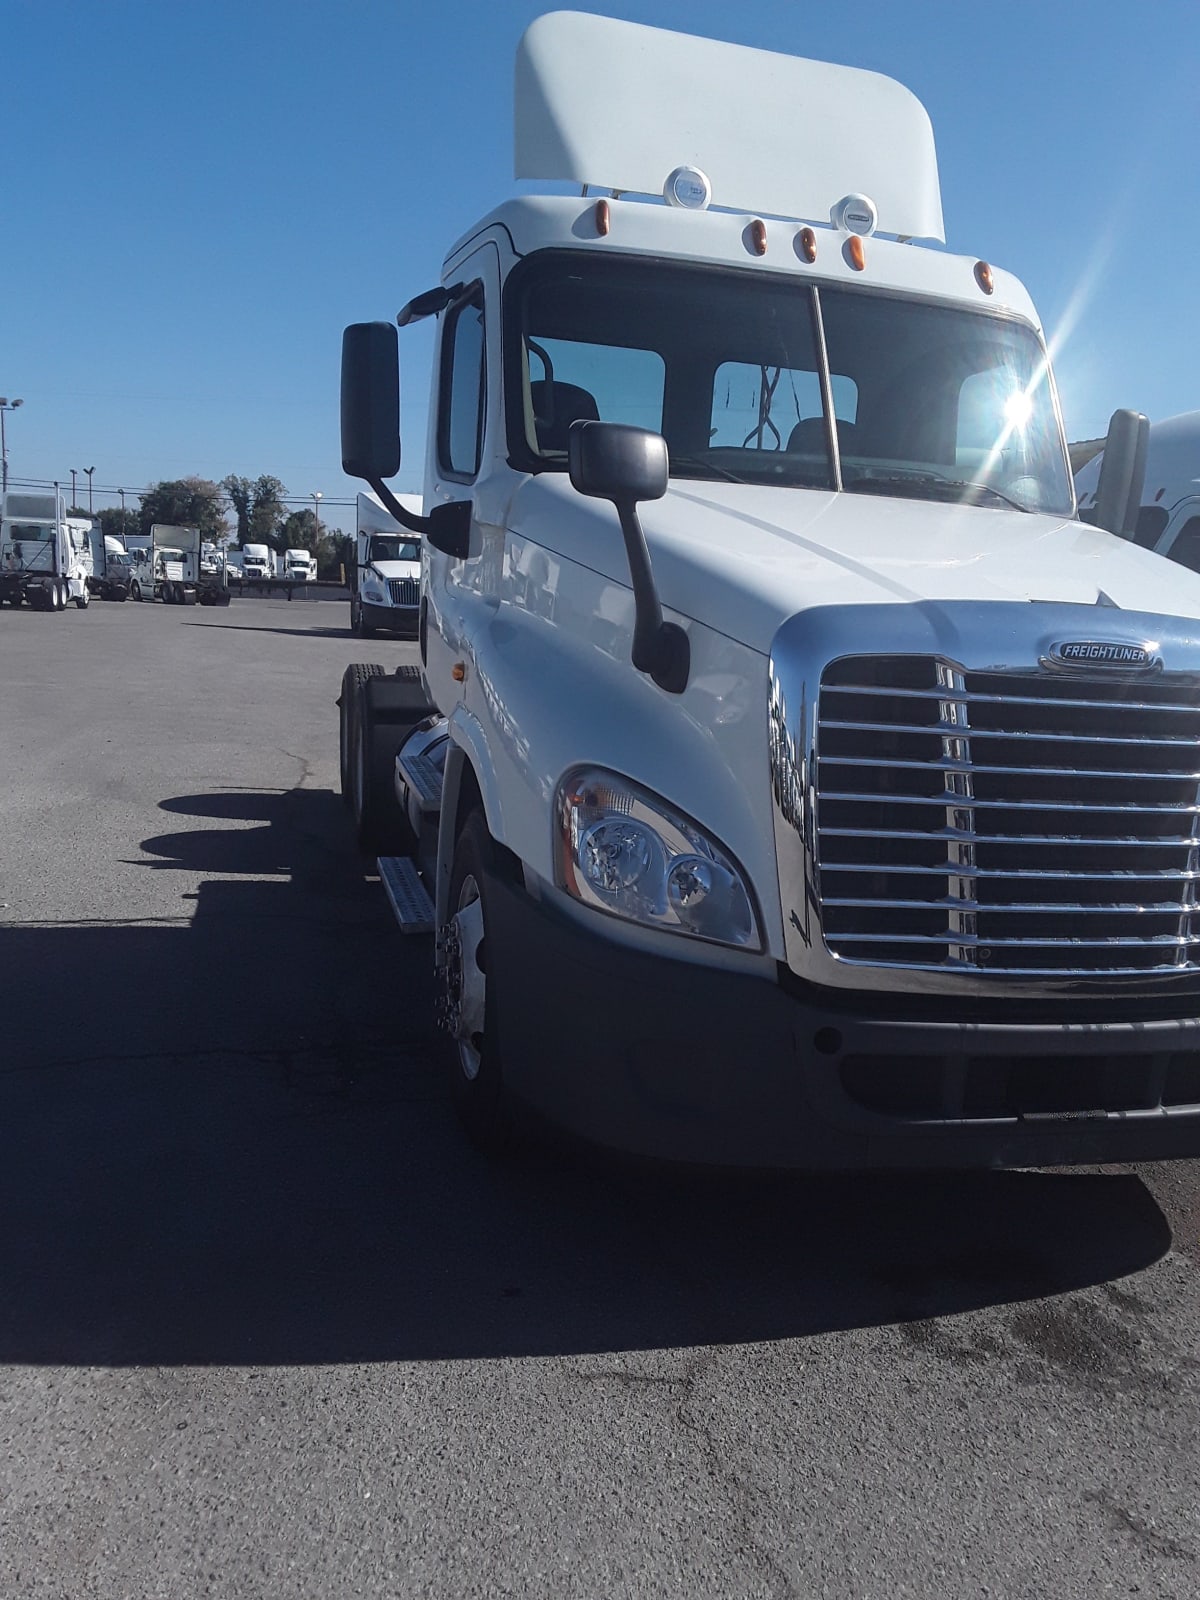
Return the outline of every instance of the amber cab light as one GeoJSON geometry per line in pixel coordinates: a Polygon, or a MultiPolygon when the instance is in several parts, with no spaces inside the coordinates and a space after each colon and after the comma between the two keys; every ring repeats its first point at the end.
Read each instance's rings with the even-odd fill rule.
{"type": "Polygon", "coordinates": [[[975,278],[981,290],[986,294],[990,295],[994,293],[994,282],[993,271],[989,263],[981,260],[976,262],[974,269],[975,278]]]}
{"type": "Polygon", "coordinates": [[[765,255],[767,248],[767,231],[765,222],[760,219],[756,219],[751,223],[749,231],[751,246],[756,254],[765,255]]]}
{"type": "Polygon", "coordinates": [[[862,237],[858,235],[851,235],[846,242],[846,253],[852,267],[856,270],[862,272],[865,268],[865,249],[862,237]]]}
{"type": "Polygon", "coordinates": [[[809,263],[815,262],[817,255],[817,243],[815,231],[809,227],[803,227],[797,237],[797,246],[798,252],[803,260],[809,263]]]}
{"type": "Polygon", "coordinates": [[[601,199],[596,202],[595,213],[595,222],[597,234],[603,237],[609,234],[611,223],[611,215],[609,201],[605,199],[601,199]]]}

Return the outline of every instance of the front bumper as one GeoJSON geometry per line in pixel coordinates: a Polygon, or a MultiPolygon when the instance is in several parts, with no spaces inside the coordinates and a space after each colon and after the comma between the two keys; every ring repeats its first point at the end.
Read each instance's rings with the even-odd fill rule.
{"type": "Polygon", "coordinates": [[[490,880],[488,960],[506,1081],[513,1096],[553,1123],[599,1144],[653,1158],[726,1166],[809,1169],[1037,1167],[1200,1156],[1200,1018],[1136,1021],[1010,1023],[908,1020],[856,1013],[855,998],[798,997],[771,980],[670,959],[654,959],[531,899],[519,884],[490,880]]]}
{"type": "Polygon", "coordinates": [[[396,606],[373,604],[363,600],[361,606],[364,626],[415,637],[418,631],[419,617],[419,606],[396,606]]]}

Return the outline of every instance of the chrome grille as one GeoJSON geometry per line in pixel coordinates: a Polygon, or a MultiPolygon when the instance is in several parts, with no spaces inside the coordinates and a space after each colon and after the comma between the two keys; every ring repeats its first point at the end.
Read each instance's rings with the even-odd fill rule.
{"type": "Polygon", "coordinates": [[[419,581],[412,578],[393,578],[388,580],[388,589],[392,604],[398,606],[417,606],[419,602],[419,581]]]}
{"type": "Polygon", "coordinates": [[[825,943],[843,961],[945,972],[959,970],[1045,976],[1195,972],[1200,959],[1200,692],[1182,680],[967,671],[934,657],[848,657],[829,664],[822,677],[818,711],[816,824],[819,895],[825,943]]]}

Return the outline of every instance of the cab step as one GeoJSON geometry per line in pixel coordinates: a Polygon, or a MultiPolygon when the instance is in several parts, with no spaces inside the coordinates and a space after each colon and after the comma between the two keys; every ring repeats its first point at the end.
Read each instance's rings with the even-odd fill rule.
{"type": "Polygon", "coordinates": [[[399,772],[410,792],[417,798],[422,816],[437,815],[440,809],[443,775],[442,770],[423,753],[407,754],[403,749],[396,755],[396,764],[399,772]]]}
{"type": "Polygon", "coordinates": [[[428,934],[435,930],[435,907],[419,875],[415,862],[408,856],[390,856],[377,858],[377,869],[400,930],[405,934],[428,934]]]}

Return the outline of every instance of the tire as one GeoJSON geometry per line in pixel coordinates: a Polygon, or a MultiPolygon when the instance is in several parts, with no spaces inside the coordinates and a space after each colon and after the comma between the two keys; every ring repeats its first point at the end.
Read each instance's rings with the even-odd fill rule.
{"type": "Polygon", "coordinates": [[[375,638],[378,630],[365,624],[361,600],[356,595],[351,601],[351,633],[357,638],[375,638]]]}
{"type": "Polygon", "coordinates": [[[395,755],[411,729],[392,720],[377,725],[374,710],[365,692],[360,690],[356,697],[357,711],[351,727],[350,763],[351,803],[356,841],[361,851],[370,855],[415,855],[417,841],[406,816],[401,813],[395,797],[394,774],[395,755]]]}
{"type": "Polygon", "coordinates": [[[82,610],[86,609],[90,602],[90,594],[85,585],[80,596],[76,597],[75,602],[77,609],[82,610]]]}
{"type": "Polygon", "coordinates": [[[356,663],[349,666],[344,671],[338,703],[340,710],[339,723],[340,791],[343,803],[350,807],[353,798],[352,763],[354,759],[354,745],[362,685],[369,678],[383,675],[383,668],[377,664],[356,663]]]}
{"type": "Polygon", "coordinates": [[[60,580],[55,579],[49,588],[47,609],[56,614],[65,610],[65,600],[60,580]]]}
{"type": "Polygon", "coordinates": [[[446,1033],[445,1056],[454,1108],[472,1144],[483,1153],[497,1157],[513,1149],[515,1128],[511,1105],[505,1089],[501,1042],[498,1035],[495,986],[488,981],[486,950],[488,919],[488,877],[496,869],[496,850],[480,810],[471,810],[455,842],[450,881],[450,921],[441,929],[439,971],[441,990],[440,1014],[446,1033]]]}
{"type": "Polygon", "coordinates": [[[140,602],[142,599],[142,593],[140,585],[137,580],[132,580],[130,586],[129,597],[133,600],[140,602]]]}

